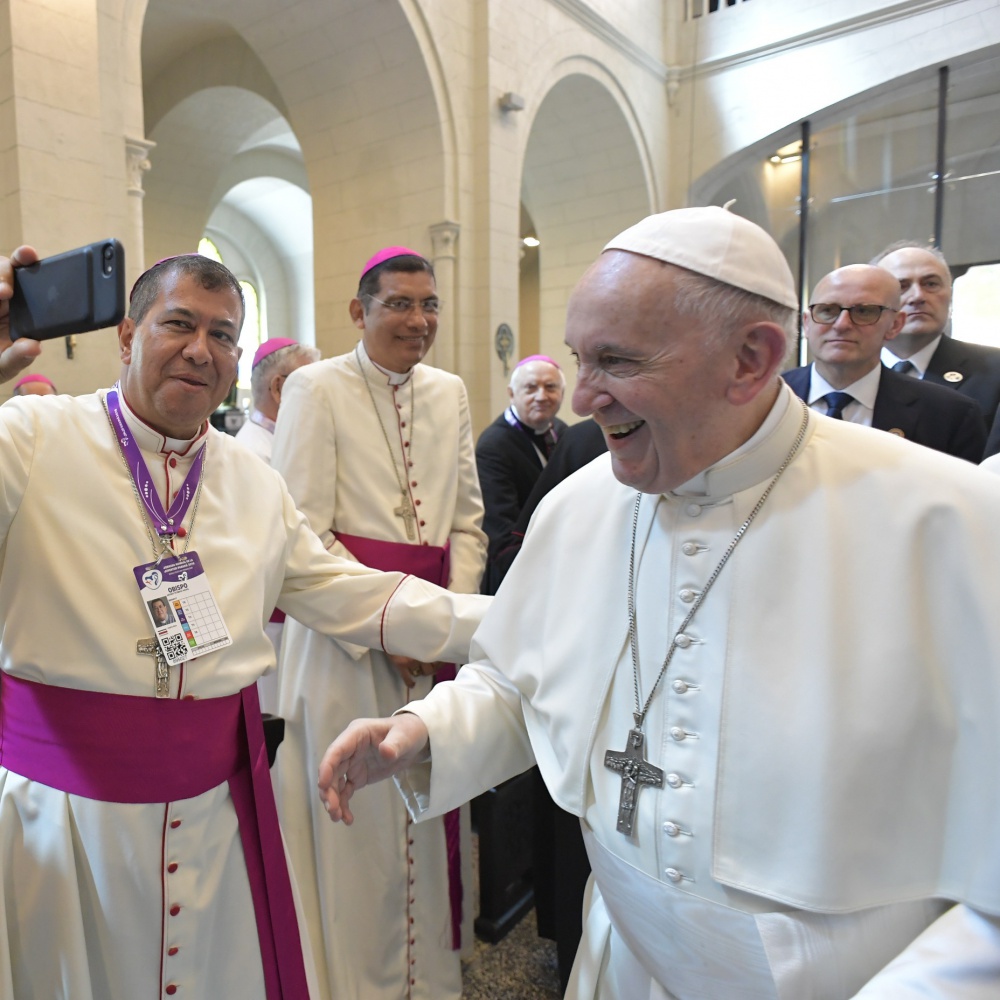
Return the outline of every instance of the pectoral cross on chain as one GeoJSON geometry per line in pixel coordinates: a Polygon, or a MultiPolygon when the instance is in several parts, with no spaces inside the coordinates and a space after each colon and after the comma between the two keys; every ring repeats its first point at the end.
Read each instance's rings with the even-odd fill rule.
{"type": "Polygon", "coordinates": [[[643,754],[644,735],[639,728],[630,729],[626,749],[622,752],[607,750],[605,756],[605,766],[621,774],[622,781],[617,824],[617,830],[627,836],[631,836],[637,802],[638,790],[644,785],[663,788],[664,775],[663,770],[647,762],[643,754]]]}
{"type": "Polygon", "coordinates": [[[405,524],[407,539],[412,541],[415,537],[415,529],[416,513],[410,497],[406,492],[401,492],[401,505],[393,511],[394,515],[403,519],[405,524]]]}
{"type": "Polygon", "coordinates": [[[154,637],[150,639],[141,639],[137,641],[136,648],[137,655],[150,655],[155,656],[155,697],[160,698],[168,698],[170,694],[170,684],[167,661],[163,654],[159,644],[154,637]]]}

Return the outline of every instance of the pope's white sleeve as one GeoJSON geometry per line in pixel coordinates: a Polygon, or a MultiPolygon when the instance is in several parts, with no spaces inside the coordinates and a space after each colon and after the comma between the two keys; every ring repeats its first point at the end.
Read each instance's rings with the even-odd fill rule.
{"type": "Polygon", "coordinates": [[[959,903],[944,913],[856,994],[856,1000],[996,1000],[1000,995],[1000,917],[987,915],[959,903]]]}
{"type": "Polygon", "coordinates": [[[430,738],[431,761],[411,768],[394,779],[414,820],[442,815],[486,790],[531,767],[535,763],[522,712],[520,692],[488,662],[478,662],[461,668],[454,681],[435,686],[426,698],[409,704],[402,710],[418,715],[427,727],[430,738]]]}

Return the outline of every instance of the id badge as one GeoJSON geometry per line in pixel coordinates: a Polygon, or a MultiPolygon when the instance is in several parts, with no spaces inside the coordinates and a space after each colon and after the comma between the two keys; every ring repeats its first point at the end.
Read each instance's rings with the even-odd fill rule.
{"type": "Polygon", "coordinates": [[[133,568],[134,574],[158,644],[167,663],[172,666],[229,645],[232,641],[213,595],[197,553],[192,551],[133,568]]]}

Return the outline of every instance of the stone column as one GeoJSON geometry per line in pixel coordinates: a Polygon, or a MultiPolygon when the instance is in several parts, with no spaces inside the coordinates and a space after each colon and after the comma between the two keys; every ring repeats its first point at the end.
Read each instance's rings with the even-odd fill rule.
{"type": "Polygon", "coordinates": [[[437,290],[444,307],[430,361],[436,366],[451,372],[457,372],[456,338],[453,323],[457,313],[455,269],[456,245],[460,230],[459,223],[444,221],[429,227],[432,250],[432,262],[435,269],[437,290]]]}
{"type": "Polygon", "coordinates": [[[127,280],[130,285],[145,268],[143,210],[142,201],[144,197],[143,175],[151,166],[148,155],[156,144],[148,140],[125,136],[126,162],[126,173],[128,196],[128,225],[127,280]]]}

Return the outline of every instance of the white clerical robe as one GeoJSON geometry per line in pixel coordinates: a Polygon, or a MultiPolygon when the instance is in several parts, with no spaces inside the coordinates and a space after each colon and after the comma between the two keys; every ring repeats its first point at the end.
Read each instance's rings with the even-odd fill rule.
{"type": "MultiPolygon", "coordinates": [[[[255,409],[233,437],[270,466],[275,422],[260,411],[255,409]]],[[[276,670],[271,670],[258,681],[258,693],[262,712],[274,715],[278,714],[278,704],[279,696],[276,670]]],[[[279,613],[277,621],[269,621],[265,626],[265,631],[274,646],[276,660],[280,653],[284,624],[284,618],[279,613]]]]}
{"type": "MultiPolygon", "coordinates": [[[[164,804],[108,804],[64,793],[0,768],[0,998],[116,1000],[163,996],[265,998],[256,926],[234,809],[226,784],[191,799],[164,804]]],[[[153,634],[132,571],[155,555],[99,395],[62,396],[11,399],[0,411],[0,669],[18,677],[71,688],[140,696],[154,695],[154,660],[136,653],[136,642],[153,634]]],[[[273,666],[273,649],[262,627],[275,603],[312,625],[351,639],[431,658],[457,655],[467,644],[479,614],[474,598],[433,593],[422,582],[383,577],[326,554],[276,474],[225,435],[209,429],[192,442],[167,441],[126,411],[126,417],[163,500],[172,501],[199,448],[207,447],[203,487],[185,520],[191,550],[198,552],[233,643],[170,670],[171,697],[212,698],[236,693],[273,666]],[[445,621],[451,609],[459,613],[446,642],[435,636],[431,620],[445,621]]],[[[315,989],[315,976],[307,954],[307,971],[315,989]]]]}
{"type": "MultiPolygon", "coordinates": [[[[401,997],[447,1000],[461,996],[460,954],[453,949],[444,822],[414,827],[391,785],[379,786],[351,828],[330,823],[314,788],[319,760],[330,741],[356,716],[387,716],[412,696],[384,655],[333,641],[289,618],[283,640],[279,714],[286,719],[286,737],[277,761],[279,806],[294,867],[313,934],[313,949],[333,1000],[397,1000],[401,997]]],[[[409,376],[389,376],[371,363],[361,344],[356,352],[297,369],[284,385],[272,459],[300,508],[329,550],[350,558],[350,552],[333,537],[335,532],[399,543],[450,547],[450,590],[475,593],[485,564],[486,538],[480,527],[483,515],[465,386],[457,376],[419,364],[409,376]],[[412,539],[395,511],[402,502],[397,474],[402,474],[417,517],[412,539]]],[[[464,867],[463,940],[471,941],[471,865],[464,867]]],[[[430,691],[431,678],[418,680],[413,698],[430,691]]],[[[467,836],[463,856],[472,859],[467,836]]]]}
{"type": "MultiPolygon", "coordinates": [[[[473,642],[477,663],[462,669],[456,683],[409,707],[428,723],[433,764],[412,769],[400,782],[413,812],[431,815],[537,761],[557,804],[581,817],[595,873],[570,998],[677,1000],[829,1000],[925,997],[985,1000],[1000,993],[1000,596],[999,481],[959,461],[870,430],[810,414],[804,443],[687,627],[645,719],[646,757],[664,772],[662,788],[641,787],[632,839],[615,830],[622,777],[604,766],[606,750],[624,750],[635,701],[627,632],[628,553],[636,492],[616,483],[604,456],[570,479],[538,511],[518,559],[473,642]],[[543,573],[551,586],[521,598],[543,573]]],[[[759,433],[735,453],[671,495],[643,497],[637,529],[637,610],[641,699],[647,699],[668,647],[735,534],[789,452],[804,415],[786,387],[759,433]]]]}
{"type": "Polygon", "coordinates": [[[254,410],[235,435],[235,439],[267,463],[271,463],[275,423],[258,410],[254,410]]]}

